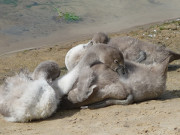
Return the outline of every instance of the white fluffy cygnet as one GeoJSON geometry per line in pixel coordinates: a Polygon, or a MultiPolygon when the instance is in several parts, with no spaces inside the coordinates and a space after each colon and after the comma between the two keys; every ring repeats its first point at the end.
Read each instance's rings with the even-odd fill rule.
{"type": "MultiPolygon", "coordinates": [[[[40,77],[37,79],[33,79],[31,78],[31,74],[27,72],[22,72],[12,77],[8,77],[5,82],[1,87],[0,85],[0,112],[4,117],[7,121],[16,122],[26,122],[37,119],[43,119],[48,117],[52,115],[55,111],[59,102],[58,95],[57,97],[56,93],[44,77],[40,77]]],[[[39,69],[42,64],[43,69],[39,71],[46,70],[44,67],[44,63],[41,63],[38,67],[39,69]]],[[[45,64],[49,63],[52,69],[53,67],[51,63],[53,63],[52,61],[48,61],[48,62],[45,62],[45,64]]]]}
{"type": "Polygon", "coordinates": [[[80,44],[70,49],[67,53],[65,57],[65,63],[66,67],[68,70],[69,71],[73,69],[78,63],[80,59],[81,59],[83,55],[81,54],[85,54],[86,51],[88,47],[89,47],[93,44],[92,43],[90,40],[88,43],[84,44],[80,44]]]}

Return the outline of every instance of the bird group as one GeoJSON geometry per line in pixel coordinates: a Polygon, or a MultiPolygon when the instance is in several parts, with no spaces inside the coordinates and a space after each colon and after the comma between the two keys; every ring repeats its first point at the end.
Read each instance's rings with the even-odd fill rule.
{"type": "Polygon", "coordinates": [[[81,44],[74,47],[67,52],[65,59],[65,64],[68,70],[67,74],[60,76],[61,71],[59,65],[55,62],[50,60],[40,63],[35,69],[33,74],[26,70],[24,70],[14,76],[6,78],[5,82],[0,87],[0,112],[7,121],[16,122],[26,122],[38,119],[44,119],[52,115],[56,112],[57,109],[66,108],[70,109],[75,108],[88,108],[92,109],[104,107],[111,105],[126,105],[147,100],[156,99],[165,91],[166,87],[167,69],[170,62],[180,59],[180,54],[173,52],[162,46],[155,45],[132,37],[127,37],[109,38],[107,34],[100,32],[94,35],[92,39],[86,44],[81,44]]]}

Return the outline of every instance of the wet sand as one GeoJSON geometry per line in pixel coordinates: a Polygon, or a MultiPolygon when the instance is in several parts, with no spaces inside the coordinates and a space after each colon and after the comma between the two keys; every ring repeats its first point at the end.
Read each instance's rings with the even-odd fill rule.
{"type": "Polygon", "coordinates": [[[103,31],[109,33],[117,32],[128,28],[153,22],[156,22],[179,17],[180,9],[180,4],[179,0],[136,0],[135,2],[131,0],[114,0],[113,2],[110,0],[99,1],[95,0],[88,0],[84,1],[78,0],[75,1],[71,0],[62,0],[60,1],[56,0],[52,1],[44,0],[36,0],[36,3],[32,0],[27,1],[19,0],[13,0],[18,2],[16,3],[4,4],[0,3],[0,55],[5,53],[29,48],[52,45],[68,43],[84,39],[89,38],[95,33],[99,31],[103,31]],[[65,22],[57,21],[54,19],[58,14],[54,8],[58,8],[64,12],[73,12],[77,15],[83,19],[78,22],[65,22]]]}
{"type": "MultiPolygon", "coordinates": [[[[6,122],[0,114],[0,135],[29,135],[33,134],[42,135],[47,135],[51,134],[56,135],[69,135],[67,134],[76,135],[85,135],[83,134],[92,135],[117,135],[121,134],[126,135],[142,135],[180,135],[180,60],[170,63],[170,67],[168,71],[167,85],[167,89],[161,97],[157,100],[152,100],[135,104],[125,106],[117,105],[112,106],[100,109],[92,110],[87,109],[83,110],[59,110],[51,117],[45,120],[34,121],[29,123],[14,123],[6,122]]],[[[61,44],[54,46],[24,51],[8,55],[0,56],[0,83],[2,83],[6,76],[12,76],[22,68],[28,68],[31,72],[42,60],[55,60],[62,68],[64,74],[66,71],[64,64],[64,58],[68,50],[72,47],[80,43],[86,43],[89,39],[73,43],[65,44],[61,44]]],[[[116,33],[109,35],[112,37],[128,35],[134,37],[150,42],[157,44],[163,44],[173,51],[180,53],[180,21],[175,21],[170,23],[149,25],[145,27],[141,26],[130,30],[126,32],[116,33]]]]}

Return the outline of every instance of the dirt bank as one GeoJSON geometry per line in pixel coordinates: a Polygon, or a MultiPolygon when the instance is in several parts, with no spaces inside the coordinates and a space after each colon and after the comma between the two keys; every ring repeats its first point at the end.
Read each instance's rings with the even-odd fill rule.
{"type": "MultiPolygon", "coordinates": [[[[66,110],[62,111],[58,110],[56,114],[49,118],[45,120],[36,121],[28,123],[12,123],[4,121],[0,114],[0,135],[8,135],[12,134],[17,135],[32,135],[30,134],[39,135],[66,135],[70,134],[79,135],[94,135],[92,134],[99,135],[127,135],[143,134],[152,135],[180,135],[180,60],[171,63],[168,73],[167,86],[167,91],[163,94],[159,100],[153,100],[131,105],[125,106],[112,106],[100,109],[94,110],[66,110]]],[[[3,83],[4,77],[13,75],[17,72],[22,68],[28,68],[31,72],[42,60],[54,60],[61,66],[64,73],[66,72],[64,64],[64,58],[68,50],[72,47],[80,43],[86,42],[89,40],[63,45],[59,45],[51,47],[37,49],[20,52],[13,54],[0,57],[0,83],[3,83]]],[[[174,22],[169,22],[159,25],[155,24],[147,27],[140,27],[130,30],[130,31],[117,34],[110,34],[111,37],[127,35],[158,44],[163,44],[173,51],[180,53],[180,21],[172,21],[174,22]]]]}

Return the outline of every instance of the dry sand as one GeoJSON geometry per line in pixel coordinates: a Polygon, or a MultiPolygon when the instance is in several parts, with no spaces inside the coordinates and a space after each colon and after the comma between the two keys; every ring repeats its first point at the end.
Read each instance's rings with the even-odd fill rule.
{"type": "MultiPolygon", "coordinates": [[[[0,135],[70,135],[127,135],[134,135],[138,134],[153,135],[180,135],[180,60],[171,63],[168,73],[167,84],[167,89],[159,100],[152,100],[135,104],[125,106],[117,105],[112,106],[100,109],[92,110],[87,109],[83,110],[59,110],[51,117],[45,120],[41,120],[27,123],[14,123],[6,122],[0,114],[0,135]]],[[[76,45],[80,43],[86,42],[89,40],[64,45],[60,45],[51,47],[25,51],[13,54],[0,57],[0,83],[3,83],[4,78],[7,76],[12,76],[22,68],[28,68],[31,72],[41,61],[50,59],[56,61],[62,68],[64,74],[66,71],[64,64],[64,58],[66,53],[71,47],[76,45]]],[[[127,35],[158,44],[163,44],[173,51],[180,53],[180,21],[174,21],[176,22],[167,23],[158,25],[156,24],[146,27],[139,27],[130,31],[117,34],[110,34],[111,37],[127,35]]]]}

